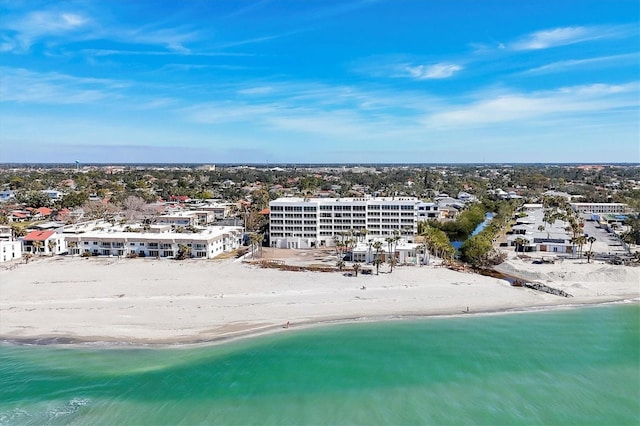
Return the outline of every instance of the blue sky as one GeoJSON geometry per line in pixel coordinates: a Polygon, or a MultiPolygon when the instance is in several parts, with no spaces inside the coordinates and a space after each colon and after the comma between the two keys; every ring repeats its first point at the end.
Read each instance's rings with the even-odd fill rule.
{"type": "Polygon", "coordinates": [[[395,162],[428,163],[451,162],[640,162],[640,59],[639,4],[637,0],[534,0],[391,0],[119,1],[1,1],[0,6],[0,162],[149,162],[242,163],[395,162]]]}

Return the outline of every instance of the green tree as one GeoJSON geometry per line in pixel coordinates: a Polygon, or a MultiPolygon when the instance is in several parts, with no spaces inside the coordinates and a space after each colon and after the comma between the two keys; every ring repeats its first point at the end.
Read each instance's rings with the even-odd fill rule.
{"type": "Polygon", "coordinates": [[[44,246],[42,241],[35,241],[32,243],[33,251],[39,254],[42,252],[43,245],[44,246]]]}
{"type": "Polygon", "coordinates": [[[461,255],[461,259],[475,267],[484,267],[487,263],[489,255],[493,248],[490,240],[481,235],[477,235],[466,240],[462,245],[460,249],[461,255]]]}
{"type": "Polygon", "coordinates": [[[24,192],[21,192],[16,195],[16,201],[20,203],[24,203],[28,207],[38,208],[39,207],[48,206],[52,203],[50,197],[46,194],[40,191],[28,191],[24,192]]]}
{"type": "Polygon", "coordinates": [[[381,241],[375,241],[372,246],[376,251],[376,253],[373,262],[376,267],[376,275],[379,275],[379,270],[380,266],[383,262],[381,255],[383,245],[381,241]]]}
{"type": "Polygon", "coordinates": [[[353,269],[355,273],[356,278],[358,275],[358,271],[360,270],[361,266],[359,263],[354,263],[353,265],[353,269]]]}
{"type": "Polygon", "coordinates": [[[55,249],[57,245],[56,241],[52,240],[49,240],[47,245],[51,255],[52,257],[55,253],[55,249]]]}
{"type": "Polygon", "coordinates": [[[78,192],[71,192],[63,196],[59,204],[61,208],[73,208],[81,206],[88,201],[89,197],[87,193],[82,191],[78,192]]]}
{"type": "Polygon", "coordinates": [[[521,237],[519,237],[514,240],[514,244],[516,245],[516,252],[517,252],[519,248],[524,254],[524,247],[526,243],[527,245],[527,240],[521,237]]]}
{"type": "Polygon", "coordinates": [[[192,254],[192,248],[188,246],[180,243],[176,257],[177,260],[182,260],[190,258],[192,254]]]}

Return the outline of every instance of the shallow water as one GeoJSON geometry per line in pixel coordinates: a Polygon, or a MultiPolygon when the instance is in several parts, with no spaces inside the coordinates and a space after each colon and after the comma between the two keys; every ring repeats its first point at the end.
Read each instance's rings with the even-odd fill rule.
{"type": "Polygon", "coordinates": [[[0,424],[469,424],[639,424],[640,413],[640,304],[629,304],[513,314],[338,325],[298,331],[291,329],[272,335],[207,347],[180,347],[163,349],[0,345],[0,424]]]}

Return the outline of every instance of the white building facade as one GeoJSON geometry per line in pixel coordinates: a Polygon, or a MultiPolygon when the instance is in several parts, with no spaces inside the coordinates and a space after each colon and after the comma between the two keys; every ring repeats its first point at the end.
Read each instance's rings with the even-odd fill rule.
{"type": "Polygon", "coordinates": [[[187,233],[165,232],[155,233],[151,232],[95,231],[66,236],[67,243],[70,255],[80,255],[86,253],[96,256],[128,256],[132,254],[141,257],[177,257],[181,244],[191,249],[191,257],[198,258],[213,258],[223,253],[232,251],[240,247],[242,243],[242,227],[224,227],[210,227],[198,233],[187,233]]]}
{"type": "Polygon", "coordinates": [[[10,226],[0,226],[0,262],[5,262],[22,258],[22,242],[17,240],[13,240],[12,232],[10,226]]]}
{"type": "Polygon", "coordinates": [[[600,213],[604,214],[627,213],[629,209],[628,205],[623,203],[569,203],[573,210],[579,213],[600,213]]]}
{"type": "Polygon", "coordinates": [[[334,245],[334,238],[349,232],[362,234],[365,229],[368,237],[376,238],[394,235],[401,235],[410,242],[417,231],[417,207],[421,202],[415,197],[354,198],[291,198],[280,198],[270,202],[269,227],[270,243],[272,247],[283,248],[310,248],[334,245]]]}

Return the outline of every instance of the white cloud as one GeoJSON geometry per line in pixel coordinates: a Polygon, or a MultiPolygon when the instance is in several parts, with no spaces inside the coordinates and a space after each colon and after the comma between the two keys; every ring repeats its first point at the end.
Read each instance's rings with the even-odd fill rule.
{"type": "Polygon", "coordinates": [[[0,86],[0,98],[6,102],[10,101],[43,104],[91,104],[109,98],[113,99],[121,96],[118,91],[129,85],[127,83],[110,79],[80,78],[57,73],[38,73],[16,68],[3,68],[2,84],[0,86]]]}
{"type": "Polygon", "coordinates": [[[557,118],[561,116],[581,115],[585,116],[590,113],[602,114],[624,108],[639,108],[638,95],[638,82],[626,84],[616,85],[598,84],[560,88],[555,90],[529,93],[510,93],[488,94],[484,98],[466,106],[453,106],[443,111],[431,115],[424,122],[429,126],[438,127],[474,125],[485,125],[508,122],[532,120],[545,117],[557,118]]]}
{"type": "Polygon", "coordinates": [[[189,54],[190,50],[184,44],[200,38],[201,34],[186,27],[165,27],[152,24],[137,28],[128,27],[115,23],[103,22],[90,16],[82,11],[70,11],[59,8],[51,8],[47,10],[34,11],[24,15],[15,15],[5,18],[6,23],[5,28],[8,32],[4,34],[2,43],[0,47],[1,51],[12,51],[18,53],[25,53],[35,44],[45,40],[50,46],[60,42],[94,40],[100,39],[109,40],[132,44],[161,46],[171,52],[182,54],[189,54]]]}
{"type": "Polygon", "coordinates": [[[571,69],[581,67],[593,67],[597,66],[601,67],[608,66],[615,66],[617,67],[625,63],[637,63],[639,57],[638,53],[632,53],[630,54],[625,54],[606,56],[591,58],[559,61],[533,68],[524,72],[524,74],[543,74],[556,72],[560,72],[571,69]]]}
{"type": "Polygon", "coordinates": [[[615,38],[627,36],[637,31],[629,26],[623,25],[619,26],[581,26],[561,27],[533,32],[510,44],[509,47],[514,50],[536,50],[568,45],[594,40],[615,38]]]}
{"type": "Polygon", "coordinates": [[[244,89],[238,90],[238,94],[245,95],[262,95],[269,94],[273,92],[274,92],[274,88],[270,86],[260,86],[256,87],[252,87],[244,89]]]}
{"type": "Polygon", "coordinates": [[[86,29],[91,22],[89,18],[79,13],[52,11],[36,11],[28,14],[21,18],[15,19],[7,19],[6,28],[17,33],[12,47],[24,50],[28,50],[33,43],[43,38],[53,36],[58,36],[75,32],[86,29]]]}
{"type": "Polygon", "coordinates": [[[455,73],[463,69],[460,65],[448,63],[436,63],[438,64],[428,65],[406,66],[405,70],[412,78],[420,80],[431,79],[438,79],[449,78],[455,73]]]}

